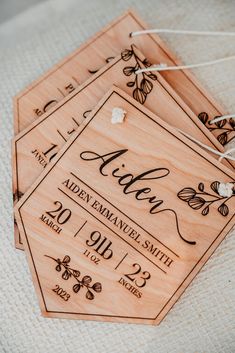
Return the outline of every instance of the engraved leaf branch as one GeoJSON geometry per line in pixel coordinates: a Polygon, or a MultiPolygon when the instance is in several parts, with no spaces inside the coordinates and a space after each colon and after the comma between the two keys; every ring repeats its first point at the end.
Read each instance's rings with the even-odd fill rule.
{"type": "Polygon", "coordinates": [[[130,49],[125,49],[121,54],[122,60],[128,61],[132,58],[136,59],[135,60],[135,66],[128,66],[124,67],[123,72],[126,76],[132,76],[132,81],[129,81],[127,84],[128,87],[133,87],[134,89],[132,94],[134,99],[138,101],[139,103],[144,104],[146,100],[148,94],[152,91],[153,87],[152,81],[157,80],[157,76],[150,72],[144,72],[137,75],[135,72],[139,69],[146,67],[150,67],[151,65],[145,57],[142,61],[135,51],[133,44],[130,49]]]}
{"type": "Polygon", "coordinates": [[[57,263],[55,270],[59,272],[63,271],[62,275],[62,279],[65,280],[72,278],[77,281],[76,282],[72,288],[74,293],[78,293],[82,288],[86,288],[87,292],[86,293],[86,298],[89,300],[93,300],[95,296],[94,297],[94,292],[99,293],[102,291],[102,286],[100,282],[97,282],[93,284],[91,284],[92,280],[92,278],[88,275],[83,276],[80,280],[79,278],[81,274],[80,271],[75,269],[71,268],[69,264],[71,260],[69,256],[67,255],[62,259],[64,260],[57,259],[47,255],[44,256],[47,257],[53,260],[57,263]]]}
{"type": "MultiPolygon", "coordinates": [[[[209,115],[205,112],[201,112],[198,116],[198,117],[203,124],[212,132],[217,131],[221,132],[216,138],[223,146],[231,141],[235,136],[235,121],[232,117],[227,121],[228,120],[224,119],[213,124],[210,123],[209,115]]],[[[216,117],[213,118],[217,118],[217,115],[216,117]]]]}
{"type": "Polygon", "coordinates": [[[213,192],[206,192],[205,187],[203,183],[199,183],[198,190],[190,187],[187,187],[183,189],[177,194],[178,198],[185,202],[187,202],[190,207],[195,210],[200,210],[202,209],[201,213],[204,217],[209,214],[210,208],[211,205],[217,203],[217,210],[221,215],[225,217],[229,214],[229,208],[227,204],[231,198],[235,196],[235,194],[229,197],[224,197],[219,195],[218,190],[220,184],[218,180],[211,183],[210,188],[213,192]]]}

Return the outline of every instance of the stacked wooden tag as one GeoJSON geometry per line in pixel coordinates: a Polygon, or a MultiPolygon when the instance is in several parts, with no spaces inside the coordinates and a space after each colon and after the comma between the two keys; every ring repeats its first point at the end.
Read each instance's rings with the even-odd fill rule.
{"type": "Polygon", "coordinates": [[[211,126],[208,122],[216,116],[221,116],[224,112],[188,71],[163,72],[162,74],[151,72],[136,74],[136,70],[163,62],[169,65],[177,65],[178,61],[158,36],[150,35],[131,37],[130,32],[146,29],[146,25],[134,12],[128,12],[107,26],[77,50],[18,95],[15,99],[15,137],[13,141],[13,189],[15,208],[15,242],[17,249],[25,249],[43,315],[49,317],[156,324],[160,322],[233,226],[235,197],[221,196],[218,191],[220,183],[234,183],[234,162],[226,160],[222,164],[183,135],[179,129],[201,142],[220,151],[233,133],[233,127],[226,122],[211,126]],[[112,118],[115,108],[119,108],[126,116],[114,125],[112,118]]]}

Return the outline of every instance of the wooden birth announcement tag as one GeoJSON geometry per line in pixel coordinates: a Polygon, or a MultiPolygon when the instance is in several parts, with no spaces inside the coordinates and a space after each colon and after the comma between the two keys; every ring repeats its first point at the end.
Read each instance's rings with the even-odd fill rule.
{"type": "MultiPolygon", "coordinates": [[[[161,39],[156,34],[131,37],[129,33],[146,29],[149,27],[132,11],[128,11],[108,25],[74,52],[56,65],[28,87],[17,95],[14,100],[15,112],[14,116],[15,122],[15,134],[27,127],[32,122],[38,117],[48,111],[70,93],[78,86],[101,68],[122,50],[134,43],[153,64],[164,63],[168,65],[179,65],[180,62],[161,39]]],[[[223,145],[233,136],[235,127],[225,120],[217,126],[210,126],[208,121],[216,116],[226,114],[216,101],[207,93],[188,70],[182,71],[166,71],[161,73],[166,80],[191,109],[219,140],[223,145]]]]}
{"type": "MultiPolygon", "coordinates": [[[[14,153],[13,162],[13,185],[15,204],[24,193],[25,193],[47,165],[83,121],[107,91],[114,84],[121,88],[131,95],[139,102],[144,105],[163,119],[174,126],[193,136],[197,139],[204,143],[220,150],[224,149],[215,138],[198,119],[160,74],[146,73],[136,75],[134,70],[150,65],[145,56],[133,45],[121,51],[123,52],[78,88],[54,108],[33,123],[26,129],[16,136],[13,142],[13,149],[14,153]]],[[[16,227],[15,241],[17,247],[22,248],[22,242],[16,227]]],[[[232,169],[233,167],[227,162],[232,169]]]]}
{"type": "Polygon", "coordinates": [[[40,302],[40,306],[44,316],[66,318],[153,324],[160,322],[216,248],[233,226],[235,196],[221,197],[218,191],[221,182],[235,182],[233,173],[121,90],[114,87],[103,99],[48,167],[37,181],[19,202],[16,211],[17,220],[21,230],[34,282],[40,302]],[[112,112],[117,106],[126,112],[124,122],[115,124],[111,122],[112,112]]]}

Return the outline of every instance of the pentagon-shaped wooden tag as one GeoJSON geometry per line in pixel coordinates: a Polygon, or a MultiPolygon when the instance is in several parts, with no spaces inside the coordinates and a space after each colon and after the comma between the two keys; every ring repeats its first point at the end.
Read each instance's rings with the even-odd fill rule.
{"type": "Polygon", "coordinates": [[[114,87],[102,100],[60,152],[32,187],[22,198],[18,204],[16,213],[43,316],[52,317],[153,324],[158,324],[163,318],[232,227],[234,222],[235,195],[223,198],[218,191],[221,182],[235,182],[233,173],[121,90],[114,87]],[[126,112],[124,122],[115,124],[111,122],[113,109],[118,107],[126,112]]]}

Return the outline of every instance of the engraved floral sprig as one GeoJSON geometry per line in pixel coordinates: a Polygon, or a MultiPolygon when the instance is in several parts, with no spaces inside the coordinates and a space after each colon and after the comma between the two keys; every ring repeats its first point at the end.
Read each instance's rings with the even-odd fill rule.
{"type": "Polygon", "coordinates": [[[210,206],[215,203],[218,205],[217,210],[221,215],[225,217],[229,214],[229,208],[227,203],[230,199],[235,196],[235,193],[231,196],[227,197],[221,196],[218,191],[220,185],[220,181],[215,181],[211,183],[210,188],[213,192],[206,192],[205,187],[203,183],[199,183],[198,188],[198,192],[196,189],[189,187],[182,189],[177,195],[179,199],[188,203],[188,204],[192,209],[197,210],[202,209],[201,214],[204,216],[208,215],[210,210],[210,206]]]}
{"type": "Polygon", "coordinates": [[[19,201],[20,199],[20,198],[25,194],[20,191],[16,190],[15,194],[14,192],[13,195],[13,199],[14,203],[15,201],[19,201]]]}
{"type": "Polygon", "coordinates": [[[56,268],[55,266],[56,271],[60,272],[63,271],[62,275],[62,279],[67,280],[72,277],[76,282],[73,286],[72,288],[75,293],[79,292],[81,288],[86,288],[87,292],[86,293],[86,298],[89,300],[93,300],[95,296],[94,297],[94,292],[99,293],[102,291],[102,286],[100,282],[97,282],[92,285],[91,282],[92,282],[92,278],[88,275],[86,275],[80,279],[79,278],[81,274],[79,270],[74,269],[69,266],[70,260],[71,262],[70,256],[66,255],[61,261],[58,257],[57,259],[47,255],[44,256],[47,257],[53,260],[57,263],[56,268]]]}
{"type": "Polygon", "coordinates": [[[151,65],[146,58],[142,60],[137,54],[135,50],[133,44],[130,49],[125,49],[121,54],[122,60],[128,61],[132,58],[136,59],[135,60],[135,66],[128,66],[124,67],[123,72],[126,76],[132,76],[133,79],[127,83],[127,87],[133,87],[134,89],[132,94],[134,99],[138,101],[139,103],[144,104],[146,100],[148,94],[152,91],[153,87],[153,83],[151,81],[157,80],[157,76],[150,72],[144,72],[137,75],[135,72],[141,68],[150,67],[151,65]]]}
{"type": "MultiPolygon", "coordinates": [[[[210,123],[209,115],[205,112],[201,112],[198,116],[198,117],[205,126],[212,132],[221,132],[216,138],[223,146],[228,143],[234,138],[235,134],[235,119],[231,118],[228,120],[224,119],[213,124],[210,123]]],[[[213,119],[218,117],[217,116],[213,118],[213,119]]]]}

